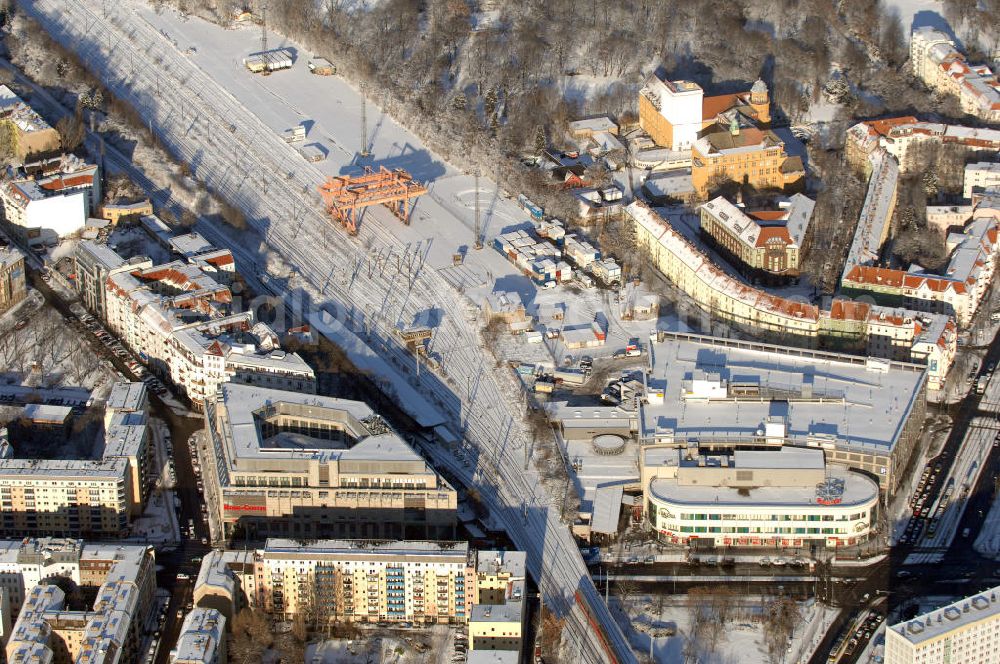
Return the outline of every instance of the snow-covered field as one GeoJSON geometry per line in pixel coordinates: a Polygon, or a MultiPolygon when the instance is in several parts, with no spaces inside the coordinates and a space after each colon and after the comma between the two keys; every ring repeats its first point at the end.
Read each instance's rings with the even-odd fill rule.
{"type": "MultiPolygon", "coordinates": [[[[684,656],[685,646],[691,636],[692,620],[688,597],[683,595],[664,597],[661,613],[659,598],[643,597],[631,602],[632,608],[629,614],[633,627],[628,635],[637,651],[649,653],[651,638],[653,659],[658,664],[670,664],[687,661],[684,656]],[[654,627],[672,625],[676,630],[676,635],[652,637],[648,626],[654,627]]],[[[735,600],[731,609],[737,616],[723,626],[721,637],[714,648],[702,641],[698,643],[696,661],[700,664],[767,664],[770,660],[764,641],[764,631],[759,616],[762,597],[742,596],[735,600]]],[[[837,614],[836,610],[810,600],[798,603],[800,622],[793,632],[791,641],[784,655],[783,664],[805,663],[809,661],[816,647],[837,614]]],[[[617,603],[614,609],[621,617],[621,606],[617,603]]]]}
{"type": "Polygon", "coordinates": [[[897,10],[904,30],[907,34],[914,28],[929,26],[941,29],[947,29],[947,23],[943,17],[944,10],[941,0],[887,0],[885,4],[887,8],[897,10]]]}

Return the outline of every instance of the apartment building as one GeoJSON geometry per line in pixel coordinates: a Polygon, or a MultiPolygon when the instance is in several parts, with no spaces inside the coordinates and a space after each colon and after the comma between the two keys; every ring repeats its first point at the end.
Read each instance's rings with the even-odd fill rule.
{"type": "Polygon", "coordinates": [[[848,129],[845,152],[848,162],[858,168],[870,169],[871,154],[881,149],[894,157],[898,161],[900,172],[905,173],[926,167],[922,160],[912,157],[912,148],[926,142],[931,142],[944,145],[955,145],[974,153],[995,154],[1000,151],[1000,130],[994,129],[920,121],[914,115],[861,122],[848,129]]]}
{"type": "Polygon", "coordinates": [[[967,199],[972,199],[974,192],[980,191],[990,187],[1000,187],[1000,162],[978,162],[965,165],[963,188],[963,196],[967,199]]]}
{"type": "Polygon", "coordinates": [[[146,385],[141,382],[119,382],[114,384],[105,405],[103,448],[101,454],[103,458],[121,458],[126,460],[132,494],[129,498],[133,518],[140,515],[156,479],[154,450],[150,442],[151,435],[148,418],[149,400],[146,385]]]}
{"type": "Polygon", "coordinates": [[[243,608],[251,604],[251,600],[256,597],[255,568],[255,555],[253,551],[226,551],[214,549],[203,558],[194,587],[193,602],[198,607],[217,610],[229,622],[243,608]]]}
{"type": "Polygon", "coordinates": [[[525,601],[526,554],[520,551],[479,551],[475,558],[475,592],[468,625],[469,651],[500,651],[521,653],[526,613],[525,601]]]}
{"type": "MultiPolygon", "coordinates": [[[[155,563],[153,550],[144,546],[132,545],[86,545],[78,541],[28,540],[21,543],[16,555],[23,557],[30,568],[32,557],[54,555],[71,560],[75,555],[79,576],[64,572],[58,575],[65,576],[81,586],[97,586],[96,598],[90,611],[71,610],[67,607],[65,594],[60,588],[47,582],[51,575],[29,587],[15,573],[3,575],[5,584],[13,579],[25,589],[18,617],[6,646],[7,661],[28,664],[35,662],[73,662],[77,664],[113,664],[130,661],[135,657],[142,639],[142,627],[153,603],[155,588],[155,563]],[[90,567],[91,574],[83,575],[84,566],[90,567]]],[[[6,543],[0,546],[5,559],[10,557],[13,547],[6,543]]]]}
{"type": "Polygon", "coordinates": [[[208,456],[205,472],[206,489],[219,500],[210,508],[216,510],[228,536],[238,528],[253,536],[317,538],[341,537],[371,539],[453,538],[458,494],[425,460],[364,403],[234,383],[221,384],[216,399],[205,403],[206,434],[214,452],[208,456]]]}
{"type": "Polygon", "coordinates": [[[897,359],[926,361],[929,369],[928,384],[930,389],[937,389],[943,384],[957,349],[957,334],[953,323],[944,315],[893,309],[859,302],[844,306],[843,301],[835,301],[830,310],[823,310],[809,303],[778,297],[748,285],[725,273],[708,257],[641,201],[635,201],[625,209],[635,228],[638,248],[648,256],[654,266],[708,315],[770,339],[808,347],[826,347],[897,359]],[[936,339],[927,337],[932,332],[939,334],[936,339]]]}
{"type": "Polygon", "coordinates": [[[12,245],[4,238],[0,238],[0,313],[4,312],[24,300],[27,294],[27,290],[25,266],[25,254],[12,245]]]}
{"type": "Polygon", "coordinates": [[[798,187],[805,178],[804,167],[800,158],[787,156],[782,139],[768,129],[771,120],[769,92],[765,83],[758,79],[748,91],[706,97],[702,88],[691,80],[665,81],[654,74],[647,79],[639,94],[639,111],[640,125],[654,143],[667,149],[668,153],[658,157],[657,161],[676,162],[679,168],[691,167],[691,185],[697,198],[704,199],[711,188],[724,181],[733,181],[761,189],[798,187]]]}
{"type": "Polygon", "coordinates": [[[291,620],[301,616],[317,627],[346,622],[405,622],[417,624],[468,624],[470,650],[521,651],[526,609],[526,553],[515,551],[472,551],[466,542],[440,541],[289,540],[269,538],[263,548],[249,551],[219,551],[203,561],[195,591],[198,607],[234,593],[244,596],[247,604],[280,619],[291,620]],[[198,594],[202,585],[217,589],[198,594]]]}
{"type": "Polygon", "coordinates": [[[195,608],[185,616],[175,647],[170,652],[170,664],[226,664],[228,660],[226,637],[226,618],[216,609],[195,608]]]}
{"type": "Polygon", "coordinates": [[[183,389],[195,408],[201,408],[207,399],[213,398],[220,384],[234,381],[305,392],[315,391],[315,373],[297,354],[281,351],[278,336],[265,324],[253,322],[253,312],[231,312],[232,294],[228,286],[219,283],[198,265],[177,260],[161,265],[141,264],[107,271],[104,296],[107,327],[157,373],[170,376],[172,382],[183,389]]]}
{"type": "Polygon", "coordinates": [[[971,65],[963,54],[959,52],[953,40],[946,34],[929,26],[922,26],[911,33],[910,58],[913,74],[934,91],[957,97],[964,112],[987,122],[1000,122],[1000,84],[997,77],[987,65],[971,65]]]}
{"type": "Polygon", "coordinates": [[[170,237],[167,244],[171,252],[210,275],[216,280],[226,284],[231,284],[236,274],[235,260],[230,250],[217,248],[196,232],[170,237]]]}
{"type": "Polygon", "coordinates": [[[772,283],[783,283],[798,278],[802,246],[814,206],[813,201],[801,194],[796,194],[776,210],[759,210],[749,211],[732,203],[720,196],[699,207],[701,236],[712,246],[730,261],[741,273],[752,279],[772,283]]]}
{"type": "Polygon", "coordinates": [[[73,155],[64,155],[56,159],[48,160],[0,182],[0,200],[8,230],[30,245],[52,244],[63,238],[78,232],[84,227],[87,218],[100,199],[100,180],[97,166],[88,164],[73,155]]]}
{"type": "Polygon", "coordinates": [[[270,539],[258,554],[256,567],[257,605],[270,614],[289,619],[301,614],[309,615],[320,624],[339,622],[365,622],[466,623],[473,599],[474,581],[468,576],[475,557],[465,542],[394,541],[382,542],[363,542],[336,540],[323,540],[307,544],[289,540],[270,539]]]}
{"type": "Polygon", "coordinates": [[[730,455],[703,454],[666,445],[651,445],[640,448],[641,487],[645,501],[645,518],[664,543],[688,545],[695,541],[712,546],[821,546],[833,548],[861,544],[871,536],[877,523],[880,493],[878,483],[858,472],[827,464],[822,449],[784,447],[774,450],[736,450],[730,455]]]}
{"type": "Polygon", "coordinates": [[[73,283],[85,307],[101,321],[107,321],[107,281],[109,277],[120,272],[152,267],[152,261],[141,256],[127,261],[105,244],[83,239],[78,243],[73,256],[75,277],[73,283]]]}
{"type": "Polygon", "coordinates": [[[964,327],[970,325],[982,299],[987,293],[994,276],[997,260],[1000,209],[991,209],[988,204],[972,211],[972,218],[961,232],[947,234],[946,245],[951,254],[947,267],[940,274],[929,273],[921,269],[904,270],[856,265],[846,273],[842,282],[843,292],[849,295],[870,295],[881,304],[906,307],[911,310],[944,314],[955,318],[959,325],[964,327]]]}
{"type": "MultiPolygon", "coordinates": [[[[15,444],[9,440],[7,429],[0,429],[0,532],[6,536],[39,535],[75,536],[86,535],[117,537],[126,534],[130,519],[141,513],[148,492],[150,460],[148,423],[146,417],[147,402],[144,384],[120,383],[114,386],[107,410],[104,430],[91,459],[64,459],[50,460],[13,458],[15,444]]],[[[48,435],[57,435],[48,426],[48,435]]]]}
{"type": "Polygon", "coordinates": [[[961,662],[965,664],[989,664],[1000,660],[1000,587],[995,587],[924,614],[918,615],[909,620],[889,626],[886,631],[884,664],[945,664],[961,662]]]}
{"type": "Polygon", "coordinates": [[[0,121],[5,131],[14,138],[14,155],[21,162],[35,155],[57,152],[61,147],[61,138],[58,132],[50,125],[6,85],[0,85],[0,121]]]}

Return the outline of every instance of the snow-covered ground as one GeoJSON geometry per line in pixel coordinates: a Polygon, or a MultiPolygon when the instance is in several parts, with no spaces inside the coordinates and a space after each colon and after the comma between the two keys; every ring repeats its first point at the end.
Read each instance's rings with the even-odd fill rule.
{"type": "Polygon", "coordinates": [[[951,31],[943,17],[944,10],[941,0],[886,0],[885,5],[889,9],[898,12],[902,26],[908,37],[911,29],[928,26],[951,31]]]}
{"type": "MultiPolygon", "coordinates": [[[[684,650],[686,642],[691,638],[692,619],[687,596],[677,595],[664,597],[661,612],[659,598],[646,597],[636,598],[630,602],[629,621],[631,628],[628,635],[635,649],[640,652],[652,653],[654,662],[661,664],[672,664],[685,661],[684,650]],[[677,633],[673,636],[651,636],[649,631],[672,625],[677,633]]],[[[741,596],[732,602],[730,609],[737,616],[723,626],[722,636],[714,648],[699,642],[697,663],[702,664],[766,664],[770,661],[764,641],[763,627],[759,619],[763,598],[755,596],[741,596]]],[[[809,661],[815,649],[837,614],[836,610],[811,600],[798,603],[801,619],[794,631],[782,664],[804,663],[809,661]]],[[[611,603],[620,623],[624,621],[620,598],[614,598],[611,603]]]]}
{"type": "Polygon", "coordinates": [[[106,396],[117,374],[111,365],[97,357],[88,343],[75,329],[68,325],[56,310],[44,303],[38,293],[31,290],[30,301],[19,309],[16,320],[4,319],[0,326],[7,328],[0,338],[0,371],[3,375],[2,390],[16,399],[31,392],[43,398],[60,398],[86,402],[91,393],[96,399],[106,396]]]}
{"type": "Polygon", "coordinates": [[[153,471],[156,475],[156,483],[147,502],[146,508],[142,516],[132,522],[131,529],[133,535],[147,541],[162,544],[175,543],[180,541],[180,528],[177,518],[175,494],[172,489],[175,483],[168,472],[169,460],[173,455],[167,438],[167,428],[163,420],[153,419],[150,422],[150,432],[154,455],[153,471]]]}
{"type": "Polygon", "coordinates": [[[410,636],[373,636],[367,633],[355,640],[341,639],[332,639],[311,644],[307,647],[305,661],[314,664],[444,664],[452,661],[453,643],[456,628],[440,625],[429,628],[414,630],[410,636]],[[417,652],[417,645],[425,652],[417,652]]]}
{"type": "MultiPolygon", "coordinates": [[[[393,220],[392,233],[425,268],[434,268],[445,281],[477,306],[489,291],[516,292],[528,309],[539,304],[565,303],[567,311],[566,325],[589,324],[597,312],[607,310],[608,291],[585,289],[573,293],[562,287],[550,290],[539,289],[510,262],[490,246],[490,240],[498,234],[531,225],[529,215],[485,174],[479,178],[479,196],[485,247],[478,252],[470,248],[474,245],[476,178],[458,170],[441,157],[429,151],[393,119],[369,100],[367,113],[371,159],[360,161],[362,97],[348,82],[338,76],[322,77],[311,74],[306,65],[309,55],[290,42],[274,44],[295,49],[299,56],[292,68],[266,77],[250,75],[242,65],[242,58],[259,43],[255,26],[226,30],[197,19],[184,19],[170,10],[157,13],[138,2],[140,16],[175,41],[182,52],[190,43],[197,51],[188,57],[256,114],[276,135],[299,123],[306,125],[306,143],[318,143],[329,155],[315,166],[320,173],[328,176],[362,172],[362,166],[403,168],[428,186],[429,193],[416,202],[409,227],[393,220]],[[462,265],[454,265],[453,257],[457,252],[466,255],[462,265]]],[[[637,322],[614,326],[607,345],[615,350],[630,336],[647,336],[653,322],[637,322]]],[[[359,235],[363,243],[369,244],[364,218],[373,214],[369,211],[361,221],[359,235]]]]}
{"type": "MultiPolygon", "coordinates": [[[[242,270],[256,280],[275,255],[287,269],[268,286],[278,296],[307,295],[310,307],[338,306],[356,333],[371,318],[383,320],[389,329],[429,312],[439,316],[431,351],[440,358],[440,367],[416,378],[421,390],[448,403],[449,416],[466,424],[465,437],[478,450],[477,481],[483,496],[518,545],[528,551],[528,566],[539,581],[547,603],[567,616],[566,636],[583,646],[583,661],[601,661],[601,647],[573,598],[583,597],[622,661],[635,661],[599,599],[571,535],[552,508],[553,500],[534,466],[522,467],[526,441],[512,381],[491,371],[495,364],[481,346],[460,297],[435,268],[448,263],[455,248],[473,240],[469,226],[447,219],[439,237],[422,233],[419,213],[434,196],[422,198],[412,225],[404,228],[384,210],[369,210],[354,241],[323,217],[316,189],[323,175],[274,132],[302,120],[270,88],[295,82],[281,75],[299,71],[299,93],[319,85],[300,67],[265,78],[252,77],[237,65],[248,46],[247,33],[222,30],[194,20],[187,23],[166,11],[163,16],[184,25],[198,25],[204,40],[197,44],[197,68],[185,54],[189,47],[178,34],[167,37],[136,14],[147,9],[128,2],[110,6],[91,0],[59,1],[40,0],[26,9],[64,44],[77,50],[114,91],[136,105],[171,150],[189,162],[197,177],[243,210],[255,232],[267,243],[258,253],[232,246],[242,270]],[[391,262],[369,272],[371,254],[389,254],[391,262]]],[[[436,191],[445,167],[412,136],[396,128],[397,143],[388,154],[377,148],[388,119],[375,117],[375,162],[408,167],[436,191]]],[[[412,374],[413,357],[395,339],[383,337],[385,352],[401,373],[412,374]]],[[[339,102],[347,113],[352,101],[360,103],[356,94],[345,86],[339,99],[323,94],[314,100],[325,110],[339,102]]],[[[108,160],[127,170],[120,155],[109,153],[108,160]]],[[[434,461],[442,462],[443,450],[433,450],[434,461]]]]}

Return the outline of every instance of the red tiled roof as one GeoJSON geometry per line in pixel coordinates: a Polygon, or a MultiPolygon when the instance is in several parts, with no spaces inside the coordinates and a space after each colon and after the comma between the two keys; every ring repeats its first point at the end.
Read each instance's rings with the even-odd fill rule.
{"type": "Polygon", "coordinates": [[[843,281],[861,284],[878,285],[890,287],[902,287],[905,274],[903,271],[871,266],[863,266],[857,265],[850,270],[843,281]]]}
{"type": "Polygon", "coordinates": [[[901,116],[903,117],[890,118],[870,121],[865,123],[869,128],[870,132],[879,135],[887,135],[894,127],[902,125],[916,124],[919,120],[914,116],[901,116]]]}
{"type": "Polygon", "coordinates": [[[759,231],[755,247],[762,247],[766,245],[768,241],[776,238],[782,240],[785,245],[792,243],[787,227],[783,226],[762,226],[759,231]]]}
{"type": "Polygon", "coordinates": [[[89,185],[93,184],[93,174],[79,175],[75,176],[54,178],[40,183],[41,188],[52,191],[58,191],[65,188],[89,185]]]}
{"type": "Polygon", "coordinates": [[[703,98],[702,119],[707,120],[713,119],[720,113],[727,111],[740,103],[739,96],[749,94],[749,92],[711,96],[703,98]]]}
{"type": "Polygon", "coordinates": [[[857,302],[845,299],[837,299],[832,302],[830,312],[830,319],[843,320],[864,321],[868,318],[870,310],[870,305],[863,302],[857,302]]]}
{"type": "Polygon", "coordinates": [[[762,221],[777,221],[785,219],[785,218],[788,213],[784,210],[759,210],[757,211],[747,211],[746,214],[751,217],[755,218],[762,221]]]}

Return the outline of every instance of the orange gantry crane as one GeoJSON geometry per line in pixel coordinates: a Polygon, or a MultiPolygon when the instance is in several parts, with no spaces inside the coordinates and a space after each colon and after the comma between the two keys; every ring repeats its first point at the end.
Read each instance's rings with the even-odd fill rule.
{"type": "Polygon", "coordinates": [[[326,182],[319,187],[319,191],[323,198],[330,216],[338,221],[352,236],[357,233],[358,210],[376,204],[384,205],[405,223],[409,225],[410,200],[428,192],[427,188],[416,180],[406,171],[402,169],[389,170],[382,165],[377,172],[366,165],[364,175],[328,177],[326,182]]]}

